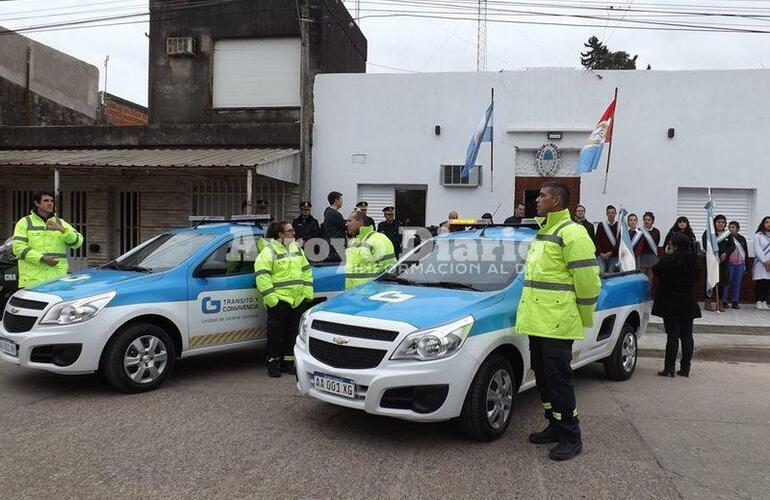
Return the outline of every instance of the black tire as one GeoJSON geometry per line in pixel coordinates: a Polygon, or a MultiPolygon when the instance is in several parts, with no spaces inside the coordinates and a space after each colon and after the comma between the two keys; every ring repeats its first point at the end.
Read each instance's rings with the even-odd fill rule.
{"type": "Polygon", "coordinates": [[[127,327],[116,333],[106,346],[101,361],[101,372],[108,383],[114,388],[121,392],[132,393],[146,392],[157,388],[169,375],[173,369],[176,357],[174,344],[167,332],[159,326],[148,323],[139,323],[127,327]],[[124,361],[135,357],[140,360],[136,365],[136,371],[133,364],[129,367],[124,367],[124,361]],[[136,341],[146,348],[144,353],[138,353],[136,341]],[[152,338],[157,339],[157,343],[154,351],[150,352],[152,338]],[[165,351],[165,363],[161,365],[161,351],[165,351]],[[150,366],[154,367],[158,372],[157,376],[153,377],[154,372],[150,366]],[[135,378],[131,377],[129,372],[136,374],[135,378]],[[139,374],[140,369],[143,373],[139,374]]]}
{"type": "Polygon", "coordinates": [[[518,389],[518,382],[514,372],[508,360],[499,354],[493,354],[485,360],[478,370],[468,391],[459,420],[460,427],[466,436],[479,441],[492,441],[504,434],[511,420],[513,405],[518,389]],[[492,425],[487,416],[487,390],[491,385],[493,378],[501,373],[501,370],[506,373],[511,385],[511,395],[508,413],[496,427],[492,425]]]}
{"type": "Polygon", "coordinates": [[[604,369],[608,378],[618,381],[624,381],[629,379],[634,373],[638,358],[638,348],[636,332],[632,325],[625,323],[620,332],[617,342],[611,355],[603,360],[604,369]]]}

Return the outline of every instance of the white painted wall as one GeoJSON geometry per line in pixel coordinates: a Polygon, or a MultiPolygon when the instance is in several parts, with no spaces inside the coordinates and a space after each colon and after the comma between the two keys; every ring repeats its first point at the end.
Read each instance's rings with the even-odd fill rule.
{"type": "Polygon", "coordinates": [[[319,75],[315,83],[315,117],[313,149],[312,199],[316,212],[322,213],[328,191],[337,190],[345,195],[345,209],[353,209],[358,184],[427,184],[427,220],[433,224],[445,219],[450,209],[457,209],[462,217],[477,217],[503,203],[494,220],[500,221],[512,213],[515,170],[532,175],[531,158],[534,150],[552,141],[563,151],[563,175],[573,175],[578,153],[618,86],[619,92],[610,177],[606,196],[602,192],[606,149],[599,170],[582,178],[580,201],[588,207],[589,219],[600,220],[607,204],[622,205],[634,212],[654,211],[662,233],[675,221],[678,187],[708,187],[756,189],[751,226],[742,232],[753,232],[763,216],[770,214],[770,163],[766,149],[770,141],[770,70],[710,71],[609,71],[597,73],[566,69],[538,69],[495,73],[371,74],[319,75]],[[477,162],[484,167],[483,184],[477,188],[447,188],[439,185],[439,164],[464,162],[467,144],[487,105],[491,87],[495,87],[495,158],[494,191],[490,191],[489,144],[484,143],[477,162]],[[566,131],[561,141],[546,140],[546,130],[566,131]],[[351,155],[366,155],[366,164],[353,163],[351,155]],[[666,137],[669,127],[677,129],[674,139],[666,137]],[[434,135],[434,125],[441,125],[441,136],[434,135]]]}

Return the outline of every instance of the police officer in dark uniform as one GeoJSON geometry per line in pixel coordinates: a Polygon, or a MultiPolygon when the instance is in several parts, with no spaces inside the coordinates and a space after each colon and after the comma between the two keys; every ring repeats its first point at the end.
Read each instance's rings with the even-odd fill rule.
{"type": "Polygon", "coordinates": [[[364,201],[359,201],[356,205],[356,209],[363,214],[366,218],[366,226],[371,226],[374,230],[376,227],[375,222],[372,218],[367,215],[368,207],[368,202],[364,201]]]}
{"type": "Polygon", "coordinates": [[[321,237],[321,230],[317,219],[314,218],[311,213],[312,205],[309,201],[304,201],[299,204],[300,216],[296,218],[292,221],[292,225],[295,231],[295,237],[299,244],[302,245],[306,242],[312,239],[321,237]]]}
{"type": "Polygon", "coordinates": [[[377,231],[386,235],[392,243],[397,257],[399,257],[402,249],[402,236],[400,233],[401,224],[395,218],[395,208],[392,206],[388,206],[382,209],[386,221],[381,221],[377,227],[377,231]]]}

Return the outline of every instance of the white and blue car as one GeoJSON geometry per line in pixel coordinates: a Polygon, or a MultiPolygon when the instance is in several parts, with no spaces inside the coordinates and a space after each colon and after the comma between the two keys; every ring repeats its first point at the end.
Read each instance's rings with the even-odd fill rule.
{"type": "MultiPolygon", "coordinates": [[[[380,415],[425,422],[457,419],[466,433],[479,440],[491,440],[501,435],[509,424],[515,395],[536,385],[529,363],[528,338],[513,331],[523,283],[523,267],[529,243],[535,236],[534,228],[489,227],[482,229],[446,234],[428,241],[375,280],[316,305],[303,316],[295,349],[299,391],[323,401],[380,415]]],[[[633,375],[637,359],[637,341],[647,328],[651,307],[650,283],[644,274],[636,272],[604,276],[593,328],[586,329],[584,340],[573,343],[573,368],[601,361],[610,379],[625,380],[633,375]]]]}
{"type": "MultiPolygon", "coordinates": [[[[234,349],[265,342],[266,312],[256,293],[253,264],[257,253],[257,242],[265,232],[258,223],[222,222],[168,232],[157,236],[104,266],[16,292],[5,307],[0,330],[0,359],[25,367],[63,374],[82,374],[99,372],[117,389],[127,392],[140,392],[155,388],[168,377],[177,358],[234,349]]],[[[344,290],[344,274],[338,265],[313,268],[317,301],[344,290]]]]}

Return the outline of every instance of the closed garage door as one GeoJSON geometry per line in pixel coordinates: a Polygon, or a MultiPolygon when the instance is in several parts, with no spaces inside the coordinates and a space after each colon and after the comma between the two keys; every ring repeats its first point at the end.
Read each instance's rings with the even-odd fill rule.
{"type": "MultiPolygon", "coordinates": [[[[724,214],[729,221],[735,220],[740,223],[742,233],[749,241],[755,228],[751,227],[752,217],[751,208],[753,204],[754,190],[746,189],[712,189],[712,199],[714,204],[715,214],[724,214]]],[[[706,212],[704,207],[708,200],[708,190],[704,188],[679,188],[678,194],[677,215],[687,217],[690,221],[694,231],[699,239],[706,228],[706,212]]]]}
{"type": "Polygon", "coordinates": [[[374,219],[376,223],[383,221],[384,217],[382,211],[386,206],[395,206],[395,189],[393,185],[359,185],[358,190],[358,199],[354,202],[365,201],[368,203],[368,210],[367,214],[374,219]]]}
{"type": "Polygon", "coordinates": [[[300,107],[300,38],[275,38],[273,39],[250,39],[220,40],[215,43],[214,55],[213,106],[217,108],[284,107],[300,107]]]}

